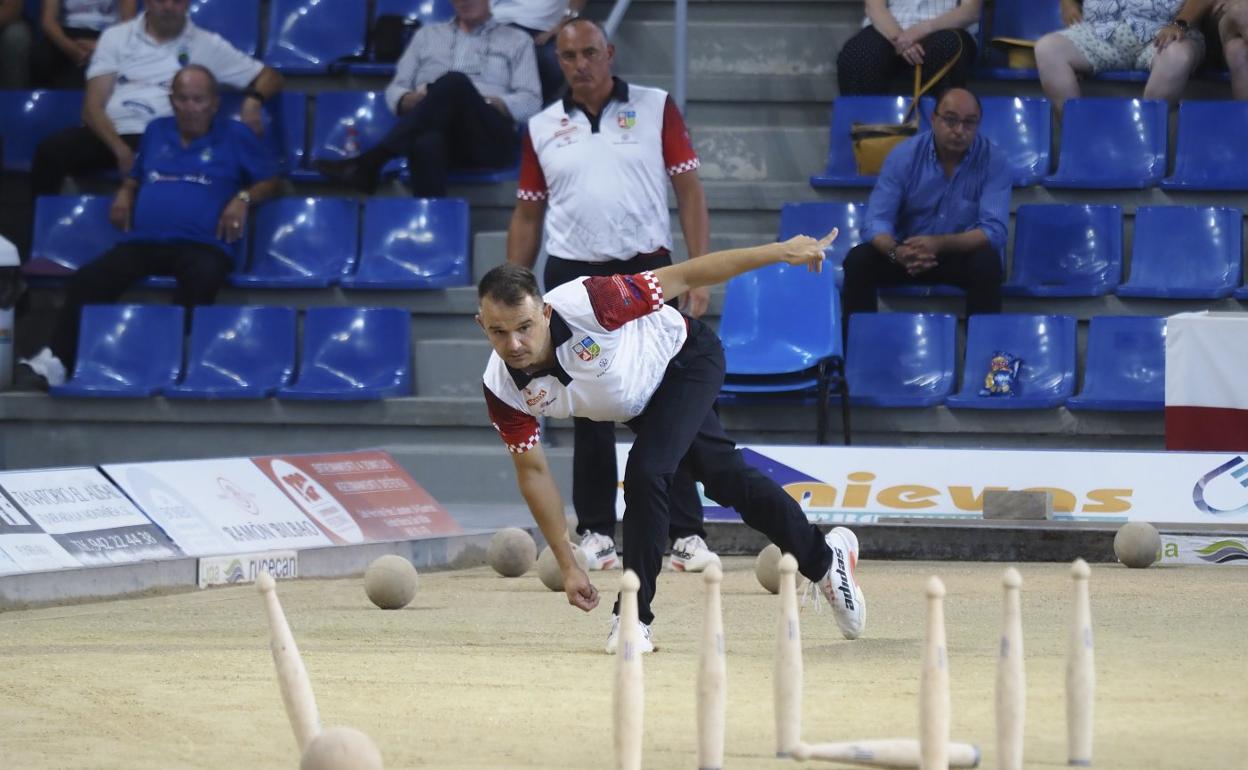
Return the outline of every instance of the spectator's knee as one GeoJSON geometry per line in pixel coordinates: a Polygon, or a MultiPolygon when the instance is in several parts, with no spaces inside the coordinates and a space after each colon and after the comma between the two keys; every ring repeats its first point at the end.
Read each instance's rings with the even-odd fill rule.
{"type": "Polygon", "coordinates": [[[1066,39],[1055,31],[1042,36],[1035,44],[1035,56],[1038,68],[1045,68],[1060,64],[1070,64],[1066,61],[1065,48],[1066,39]]]}
{"type": "Polygon", "coordinates": [[[1000,284],[1003,279],[1003,274],[1000,255],[991,247],[977,249],[973,254],[973,270],[975,275],[980,276],[985,284],[1000,284]]]}
{"type": "Polygon", "coordinates": [[[1156,53],[1153,64],[1153,70],[1164,76],[1184,76],[1190,73],[1195,67],[1198,61],[1196,44],[1190,40],[1184,39],[1170,44],[1156,53]]]}
{"type": "Polygon", "coordinates": [[[843,269],[845,273],[864,271],[869,269],[878,257],[877,250],[868,242],[857,245],[850,250],[843,263],[843,269]]]}
{"type": "Polygon", "coordinates": [[[431,84],[431,88],[435,87],[443,89],[453,89],[458,90],[466,87],[473,88],[471,79],[465,73],[456,71],[450,71],[438,78],[431,84]]]}

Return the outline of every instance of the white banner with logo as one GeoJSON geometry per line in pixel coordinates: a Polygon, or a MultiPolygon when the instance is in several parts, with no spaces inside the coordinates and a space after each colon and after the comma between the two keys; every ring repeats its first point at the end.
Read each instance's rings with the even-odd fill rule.
{"type": "MultiPolygon", "coordinates": [[[[811,521],[832,523],[875,522],[896,517],[981,518],[984,490],[1040,490],[1053,492],[1054,519],[1109,522],[1136,520],[1156,522],[1248,524],[1248,457],[1231,453],[970,450],[952,449],[782,446],[741,446],[747,462],[786,489],[803,507],[811,521]]],[[[736,513],[704,497],[707,519],[738,520],[736,513]]],[[[617,445],[618,468],[622,479],[630,446],[617,445]]],[[[623,514],[622,483],[616,513],[623,514]]]]}
{"type": "Polygon", "coordinates": [[[1162,547],[1160,564],[1178,564],[1248,566],[1248,537],[1176,535],[1162,534],[1162,547]]]}

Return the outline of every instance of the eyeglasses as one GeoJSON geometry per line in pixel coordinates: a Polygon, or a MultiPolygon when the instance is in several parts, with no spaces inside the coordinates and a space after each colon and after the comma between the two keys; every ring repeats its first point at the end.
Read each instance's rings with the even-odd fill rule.
{"type": "Polygon", "coordinates": [[[980,117],[962,119],[955,115],[947,114],[936,115],[948,129],[953,130],[959,127],[968,132],[976,130],[980,122],[980,117]]]}

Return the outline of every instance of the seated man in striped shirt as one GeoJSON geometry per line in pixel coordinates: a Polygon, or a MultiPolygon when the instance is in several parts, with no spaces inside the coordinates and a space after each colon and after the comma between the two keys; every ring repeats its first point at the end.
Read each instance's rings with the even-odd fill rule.
{"type": "Polygon", "coordinates": [[[450,21],[420,28],[397,63],[395,75],[385,92],[386,103],[399,119],[397,125],[374,147],[352,158],[318,161],[317,169],[329,177],[366,192],[375,191],[383,166],[393,157],[408,157],[412,194],[418,197],[440,197],[446,194],[448,168],[501,168],[510,165],[517,156],[517,126],[537,112],[541,103],[541,90],[532,40],[523,32],[492,19],[489,0],[452,0],[456,15],[450,21]]]}

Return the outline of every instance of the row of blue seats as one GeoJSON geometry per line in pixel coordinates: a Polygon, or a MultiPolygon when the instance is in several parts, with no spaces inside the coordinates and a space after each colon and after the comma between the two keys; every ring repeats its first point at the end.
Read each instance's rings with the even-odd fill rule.
{"type": "MultiPolygon", "coordinates": [[[[309,147],[307,122],[308,94],[287,90],[265,105],[265,146],[281,161],[284,174],[299,181],[327,181],[311,166],[318,160],[348,157],[376,145],[398,120],[385,104],[381,93],[369,91],[322,91],[316,95],[309,147]]],[[[82,93],[77,91],[22,90],[0,90],[0,113],[5,116],[0,132],[4,140],[4,170],[28,172],[39,141],[54,132],[81,124],[82,93]]],[[[518,169],[517,162],[507,169],[453,169],[449,178],[453,183],[492,183],[516,177],[518,169]]],[[[242,93],[222,93],[222,114],[236,119],[242,103],[242,93]]],[[[406,177],[408,161],[401,157],[391,162],[383,172],[387,177],[406,177]]]]}
{"type": "Polygon", "coordinates": [[[398,308],[316,307],[306,311],[296,374],[296,312],[293,308],[211,306],[195,307],[184,368],[184,309],[173,305],[88,305],[83,309],[77,359],[72,377],[63,385],[49,389],[53,396],[100,398],[150,397],[157,394],[180,399],[255,399],[271,397],[295,400],[366,400],[408,395],[412,392],[410,313],[398,308]]]}
{"type": "MultiPolygon", "coordinates": [[[[1115,205],[1067,204],[1028,204],[1017,207],[1011,269],[1003,292],[1008,296],[1057,297],[1084,297],[1111,294],[1126,297],[1201,299],[1248,298],[1248,287],[1241,286],[1243,250],[1243,211],[1239,208],[1207,206],[1143,206],[1136,208],[1129,277],[1123,283],[1124,229],[1122,207],[1115,205]]],[[[866,213],[865,203],[807,202],[783,205],[778,237],[782,240],[801,234],[823,233],[835,225],[841,232],[836,242],[828,249],[827,257],[839,286],[843,277],[842,264],[849,250],[860,241],[866,213]]],[[[961,296],[960,289],[942,286],[914,285],[888,288],[890,293],[917,296],[961,296]]]]}
{"type": "MultiPolygon", "coordinates": [[[[982,98],[983,116],[979,131],[1005,151],[1016,187],[1040,184],[1053,189],[1141,189],[1157,185],[1166,190],[1248,190],[1248,146],[1242,138],[1248,134],[1248,101],[1187,101],[1180,103],[1173,173],[1167,178],[1168,139],[1167,106],[1164,101],[1127,98],[1077,98],[1066,102],[1060,137],[1061,150],[1056,172],[1051,172],[1051,108],[1047,98],[992,96],[982,98]]],[[[831,108],[829,151],[825,170],[809,179],[813,187],[873,187],[876,177],[859,175],[849,134],[853,123],[902,123],[911,99],[891,96],[849,96],[836,99],[831,108]]],[[[930,128],[934,101],[924,96],[919,111],[921,128],[930,128]]]]}
{"type": "MultiPolygon", "coordinates": [[[[469,209],[467,202],[458,198],[424,199],[392,197],[366,198],[363,203],[346,197],[311,198],[289,197],[267,202],[255,208],[248,237],[236,243],[234,250],[236,269],[230,280],[234,286],[257,288],[321,288],[337,285],[353,289],[435,289],[469,285],[471,277],[469,209]]],[[[123,235],[109,220],[109,196],[43,196],[37,200],[31,256],[23,271],[32,278],[58,278],[74,272],[114,245],[123,235]]],[[[171,278],[155,277],[147,285],[158,288],[173,286],[171,278]]]]}

